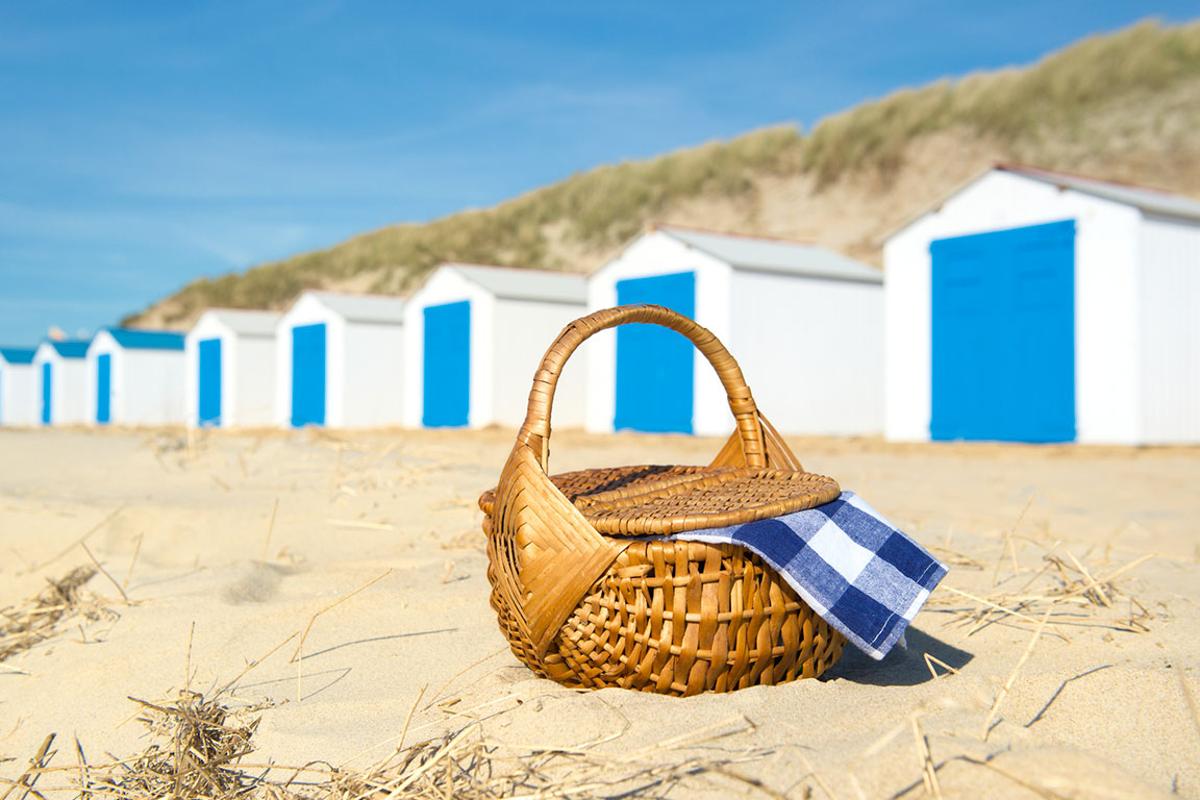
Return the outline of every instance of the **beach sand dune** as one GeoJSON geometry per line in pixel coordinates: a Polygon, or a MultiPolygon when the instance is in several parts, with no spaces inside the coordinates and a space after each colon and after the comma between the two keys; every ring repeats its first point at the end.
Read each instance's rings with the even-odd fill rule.
{"type": "MultiPolygon", "coordinates": [[[[217,433],[55,430],[0,432],[0,606],[13,608],[93,557],[104,568],[86,585],[107,610],[96,619],[66,619],[54,635],[0,663],[0,775],[15,779],[48,733],[77,738],[90,753],[134,754],[148,743],[129,696],[154,701],[172,697],[184,685],[210,694],[245,672],[226,695],[231,705],[260,705],[254,760],[364,767],[407,743],[470,727],[506,752],[563,751],[609,761],[613,775],[650,761],[721,760],[726,766],[675,785],[674,796],[897,797],[1200,797],[1200,450],[886,444],[878,441],[796,440],[791,444],[807,468],[835,476],[952,565],[950,574],[910,630],[908,645],[879,664],[850,651],[826,679],[679,700],[616,690],[576,692],[536,678],[508,652],[490,609],[477,495],[493,484],[513,439],[512,431],[217,433]]],[[[704,463],[721,444],[714,440],[624,435],[602,436],[556,432],[552,469],[635,463],[704,463]]]]}

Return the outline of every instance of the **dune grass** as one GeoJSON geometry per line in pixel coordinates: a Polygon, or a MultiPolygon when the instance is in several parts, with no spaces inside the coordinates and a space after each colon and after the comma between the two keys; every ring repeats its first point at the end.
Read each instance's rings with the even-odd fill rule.
{"type": "MultiPolygon", "coordinates": [[[[331,248],[256,267],[244,273],[194,281],[175,296],[174,318],[183,319],[209,306],[268,308],[284,304],[306,288],[332,285],[369,271],[376,273],[370,289],[387,293],[404,292],[440,261],[454,261],[560,269],[571,267],[556,253],[548,228],[562,224],[567,239],[588,248],[610,247],[635,234],[648,219],[681,199],[708,194],[735,196],[753,191],[759,173],[798,168],[801,139],[796,128],[784,126],[757,131],[727,142],[715,142],[654,159],[601,167],[488,209],[462,212],[424,224],[402,224],[363,234],[331,248]]],[[[125,321],[136,323],[136,314],[125,321]]]]}
{"type": "Polygon", "coordinates": [[[1040,140],[1069,135],[1103,135],[1104,131],[1091,131],[1083,124],[1091,109],[1120,97],[1132,104],[1200,74],[1200,22],[1171,28],[1148,20],[1111,35],[1090,37],[1027,68],[975,74],[956,81],[941,81],[919,89],[901,91],[877,101],[866,103],[822,122],[805,143],[803,164],[823,181],[833,181],[844,172],[865,167],[893,170],[901,165],[905,149],[914,139],[942,130],[964,128],[1007,145],[1022,142],[1035,148],[1040,140]]]}
{"type": "MultiPolygon", "coordinates": [[[[195,281],[161,303],[156,323],[180,325],[191,321],[206,307],[281,308],[306,288],[353,286],[383,293],[406,293],[438,262],[455,260],[550,269],[579,269],[579,253],[604,253],[682,203],[698,200],[753,200],[766,177],[810,177],[817,191],[870,170],[881,175],[885,185],[904,167],[906,154],[916,141],[938,132],[957,131],[998,146],[997,157],[1015,157],[1055,168],[1057,143],[1088,144],[1098,152],[1122,152],[1121,132],[1089,121],[1096,112],[1126,102],[1134,114],[1198,115],[1185,104],[1155,104],[1153,100],[1183,86],[1200,84],[1200,22],[1170,27],[1150,20],[1109,35],[1089,38],[1029,66],[978,74],[895,93],[823,120],[806,138],[791,124],[759,130],[725,142],[713,142],[650,159],[600,167],[483,210],[466,211],[422,224],[395,225],[355,237],[332,247],[259,266],[242,273],[195,281]]],[[[1126,159],[1133,164],[1172,158],[1171,141],[1164,133],[1158,141],[1142,142],[1126,159]]],[[[145,314],[132,314],[122,322],[136,325],[145,314]]],[[[1172,127],[1194,130],[1188,119],[1172,127]]]]}

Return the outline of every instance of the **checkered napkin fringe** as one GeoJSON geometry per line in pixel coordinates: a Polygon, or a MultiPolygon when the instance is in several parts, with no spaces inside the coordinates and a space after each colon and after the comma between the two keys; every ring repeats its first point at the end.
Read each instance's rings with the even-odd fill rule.
{"type": "Polygon", "coordinates": [[[890,651],[948,569],[854,493],[846,491],[834,502],[775,518],[722,528],[690,531],[664,538],[744,546],[768,562],[818,615],[873,659],[880,660],[890,651]]]}

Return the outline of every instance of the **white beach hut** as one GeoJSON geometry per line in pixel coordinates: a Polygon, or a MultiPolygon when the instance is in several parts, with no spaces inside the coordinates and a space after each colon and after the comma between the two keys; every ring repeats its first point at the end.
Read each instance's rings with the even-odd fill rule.
{"type": "Polygon", "coordinates": [[[277,327],[276,422],[292,426],[369,427],[401,424],[402,420],[402,396],[405,304],[401,298],[308,291],[281,317],[277,327]]]}
{"type": "MultiPolygon", "coordinates": [[[[406,424],[415,427],[478,427],[494,424],[517,427],[524,419],[531,382],[544,352],[563,327],[586,312],[586,280],[583,276],[539,270],[445,263],[436,269],[421,288],[410,297],[406,355],[406,424]]],[[[556,427],[582,426],[585,371],[569,362],[558,386],[552,411],[556,427]]]]}
{"type": "Polygon", "coordinates": [[[211,309],[202,314],[185,339],[186,385],[185,389],[187,424],[194,427],[267,426],[275,422],[276,364],[276,330],[282,315],[274,312],[226,309],[211,309]]]}
{"type": "MultiPolygon", "coordinates": [[[[877,269],[816,245],[663,226],[649,230],[591,276],[588,307],[594,310],[615,305],[650,303],[666,306],[698,322],[719,337],[739,363],[761,411],[783,433],[854,435],[881,432],[883,412],[882,274],[877,269]]],[[[633,325],[599,333],[590,344],[587,425],[591,431],[631,430],[722,435],[732,430],[733,423],[723,387],[703,356],[681,335],[655,326],[633,325]]]]}
{"type": "Polygon", "coordinates": [[[955,439],[1138,444],[1200,442],[1200,202],[1162,192],[1019,166],[1000,165],[986,172],[893,235],[886,244],[887,437],[900,440],[955,439]]]}
{"type": "Polygon", "coordinates": [[[90,420],[100,425],[114,424],[135,426],[181,424],[184,420],[184,334],[166,331],[112,328],[101,329],[93,338],[87,350],[87,396],[91,399],[90,420]]]}
{"type": "Polygon", "coordinates": [[[35,351],[33,363],[37,385],[36,392],[40,423],[44,425],[54,425],[83,423],[91,420],[88,386],[88,374],[86,356],[90,340],[48,340],[41,343],[35,351]]]}
{"type": "Polygon", "coordinates": [[[27,426],[35,424],[38,419],[37,396],[36,392],[37,384],[33,362],[35,350],[11,347],[0,347],[0,426],[27,426]]]}

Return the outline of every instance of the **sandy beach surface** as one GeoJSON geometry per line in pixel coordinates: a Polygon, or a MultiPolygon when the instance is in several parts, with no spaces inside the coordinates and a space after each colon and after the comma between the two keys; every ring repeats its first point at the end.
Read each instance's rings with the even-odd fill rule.
{"type": "MultiPolygon", "coordinates": [[[[617,690],[579,693],[535,677],[508,652],[490,609],[477,495],[494,484],[513,432],[270,432],[185,436],[181,431],[0,431],[0,607],[16,608],[55,579],[94,558],[105,568],[86,587],[106,599],[99,620],[71,619],[51,637],[0,662],[0,776],[16,778],[49,732],[58,733],[63,763],[73,763],[74,736],[94,759],[137,752],[147,745],[132,698],[170,699],[184,684],[209,693],[234,680],[229,702],[260,706],[253,761],[366,766],[406,743],[465,729],[495,744],[495,756],[538,753],[605,763],[613,779],[652,763],[724,764],[668,785],[648,781],[634,796],[907,797],[1200,797],[1200,450],[888,444],[877,441],[793,440],[793,447],[808,469],[835,476],[951,564],[950,574],[910,630],[907,648],[878,663],[850,651],[826,678],[681,700],[617,690]]],[[[552,469],[634,463],[705,463],[721,445],[717,440],[624,435],[603,437],[556,431],[552,469]]]]}

